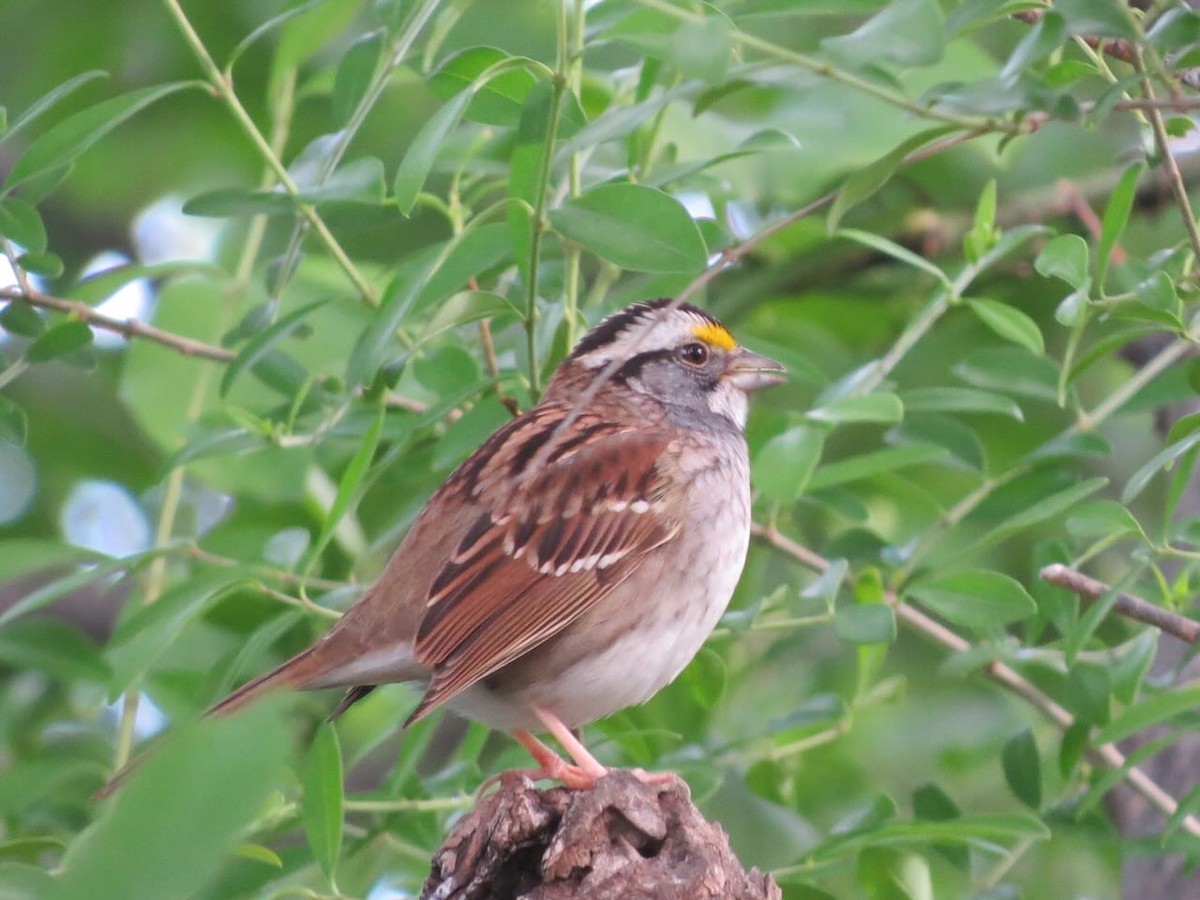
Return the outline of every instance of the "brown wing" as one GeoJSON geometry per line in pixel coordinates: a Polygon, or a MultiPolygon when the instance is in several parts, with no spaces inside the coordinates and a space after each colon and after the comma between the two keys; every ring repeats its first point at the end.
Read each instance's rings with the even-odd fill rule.
{"type": "MultiPolygon", "coordinates": [[[[662,474],[658,462],[669,440],[656,430],[644,432],[581,423],[575,443],[565,451],[556,448],[541,469],[480,514],[431,585],[427,606],[416,636],[415,654],[433,673],[426,694],[408,721],[414,721],[436,706],[529,651],[567,626],[636,570],[648,552],[672,539],[679,530],[679,498],[662,474]]],[[[525,460],[537,449],[531,444],[525,460]]]]}

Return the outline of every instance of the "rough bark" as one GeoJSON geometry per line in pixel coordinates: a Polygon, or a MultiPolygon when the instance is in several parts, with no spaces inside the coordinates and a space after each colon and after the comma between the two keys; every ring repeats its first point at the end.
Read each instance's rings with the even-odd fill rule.
{"type": "Polygon", "coordinates": [[[525,775],[510,772],[501,779],[499,790],[482,798],[473,811],[459,821],[433,860],[432,872],[423,889],[422,900],[635,900],[716,900],[781,900],[781,891],[768,874],[745,870],[730,849],[727,836],[719,826],[704,819],[681,782],[649,786],[627,771],[613,771],[586,791],[559,787],[540,791],[525,775]]]}

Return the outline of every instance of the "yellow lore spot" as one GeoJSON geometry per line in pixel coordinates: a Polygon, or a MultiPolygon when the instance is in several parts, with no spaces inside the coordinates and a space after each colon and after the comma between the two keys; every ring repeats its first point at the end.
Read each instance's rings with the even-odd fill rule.
{"type": "Polygon", "coordinates": [[[722,325],[710,323],[706,323],[692,327],[692,333],[695,338],[709,345],[726,351],[733,350],[736,346],[736,342],[730,332],[722,325]]]}

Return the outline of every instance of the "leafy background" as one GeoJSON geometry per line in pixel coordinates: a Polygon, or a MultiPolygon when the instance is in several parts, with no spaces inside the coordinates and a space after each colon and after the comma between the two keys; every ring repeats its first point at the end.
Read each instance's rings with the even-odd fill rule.
{"type": "Polygon", "coordinates": [[[635,299],[684,293],[724,318],[745,343],[788,363],[792,381],[760,397],[750,423],[758,534],[731,612],[691,668],[652,702],[586,729],[606,762],[678,770],[747,863],[773,870],[789,897],[1099,897],[1195,895],[1194,684],[1186,668],[1200,522],[1191,480],[1200,444],[1193,325],[1199,243],[1188,191],[1197,170],[1192,119],[1200,16],[1181,3],[856,1],[838,6],[789,0],[544,2],[433,0],[75,4],[54,14],[31,0],[1,5],[0,234],[10,267],[0,328],[0,893],[15,897],[407,896],[419,890],[432,851],[485,776],[526,762],[507,738],[439,716],[397,735],[416,693],[403,685],[379,691],[328,728],[329,696],[284,698],[227,721],[197,723],[197,714],[226,690],[305,645],[371,581],[430,492],[488,433],[531,402],[568,346],[601,315],[635,299]],[[161,748],[112,801],[88,800],[112,770],[161,730],[161,748]],[[1038,576],[1053,563],[1101,580],[1095,602],[1038,576]],[[1145,624],[1154,611],[1175,638],[1145,624]]]}

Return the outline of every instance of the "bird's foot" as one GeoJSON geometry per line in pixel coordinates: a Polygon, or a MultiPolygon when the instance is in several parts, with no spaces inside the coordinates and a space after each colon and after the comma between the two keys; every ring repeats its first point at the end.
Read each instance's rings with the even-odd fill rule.
{"type": "Polygon", "coordinates": [[[514,738],[531,754],[538,765],[537,769],[522,772],[534,781],[545,779],[557,781],[572,789],[587,789],[593,786],[597,780],[607,774],[607,769],[593,758],[588,758],[577,764],[569,763],[527,731],[517,730],[512,732],[514,738]]]}

